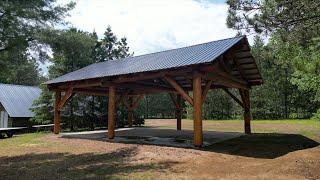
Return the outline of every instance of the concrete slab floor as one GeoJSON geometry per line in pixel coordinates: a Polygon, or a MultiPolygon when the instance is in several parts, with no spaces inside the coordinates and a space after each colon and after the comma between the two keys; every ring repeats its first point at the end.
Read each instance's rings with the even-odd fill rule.
{"type": "MultiPolygon", "coordinates": [[[[116,137],[113,139],[107,139],[107,130],[88,131],[82,132],[62,133],[60,134],[61,138],[69,138],[90,139],[95,140],[112,142],[119,143],[142,144],[148,144],[165,146],[182,147],[193,147],[193,131],[189,130],[183,130],[179,131],[172,129],[144,128],[146,127],[137,127],[133,128],[121,128],[116,130],[116,137]]],[[[207,131],[203,131],[204,139],[204,146],[212,145],[212,144],[226,140],[241,136],[244,133],[232,132],[225,132],[207,131]]]]}

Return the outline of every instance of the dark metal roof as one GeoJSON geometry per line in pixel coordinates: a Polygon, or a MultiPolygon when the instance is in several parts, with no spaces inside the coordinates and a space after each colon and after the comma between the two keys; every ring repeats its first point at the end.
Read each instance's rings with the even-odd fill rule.
{"type": "Polygon", "coordinates": [[[191,65],[211,62],[224,53],[233,46],[242,40],[245,36],[238,36],[240,37],[235,37],[196,45],[154,53],[126,58],[118,60],[115,60],[92,64],[88,66],[73,72],[64,75],[52,80],[46,82],[45,84],[50,84],[96,78],[106,77],[129,74],[143,72],[153,71],[174,68],[191,65]]]}
{"type": "Polygon", "coordinates": [[[5,109],[11,118],[12,117],[33,117],[33,113],[29,110],[32,106],[33,101],[39,97],[41,92],[41,91],[38,87],[28,86],[17,85],[5,84],[0,84],[0,102],[5,109]]]}

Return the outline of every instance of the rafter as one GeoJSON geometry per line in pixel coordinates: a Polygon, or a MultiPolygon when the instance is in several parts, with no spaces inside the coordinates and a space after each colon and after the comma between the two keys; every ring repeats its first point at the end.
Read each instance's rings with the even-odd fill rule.
{"type": "Polygon", "coordinates": [[[224,85],[228,87],[231,87],[245,89],[249,89],[248,83],[244,81],[237,79],[229,75],[220,73],[215,73],[211,72],[206,74],[206,78],[209,80],[212,80],[220,84],[224,85]]]}
{"type": "Polygon", "coordinates": [[[230,73],[232,70],[225,62],[223,56],[224,55],[220,56],[218,63],[219,61],[219,66],[226,72],[230,73]]]}

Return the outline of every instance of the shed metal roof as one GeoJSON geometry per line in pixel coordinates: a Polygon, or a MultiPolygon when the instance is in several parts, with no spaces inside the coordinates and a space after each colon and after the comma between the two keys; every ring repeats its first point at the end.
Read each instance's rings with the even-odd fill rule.
{"type": "Polygon", "coordinates": [[[125,58],[118,60],[113,60],[99,63],[95,63],[78,70],[69,73],[52,80],[46,82],[45,84],[52,84],[73,81],[88,79],[105,77],[129,74],[143,72],[160,70],[174,68],[191,65],[211,62],[224,53],[233,46],[242,40],[244,36],[235,37],[201,44],[186,47],[159,52],[143,55],[125,58]]]}
{"type": "Polygon", "coordinates": [[[33,113],[29,110],[32,106],[33,101],[39,97],[41,92],[40,88],[31,86],[14,85],[10,84],[0,84],[0,102],[3,106],[11,118],[12,117],[33,117],[33,113]]]}

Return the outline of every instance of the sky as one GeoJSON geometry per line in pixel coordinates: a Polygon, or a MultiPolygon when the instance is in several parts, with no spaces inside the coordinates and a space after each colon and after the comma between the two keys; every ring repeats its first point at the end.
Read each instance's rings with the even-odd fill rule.
{"type": "MultiPolygon", "coordinates": [[[[95,29],[100,39],[109,24],[113,31],[119,38],[126,37],[131,52],[134,52],[134,55],[138,55],[170,49],[197,44],[235,36],[236,32],[226,27],[227,6],[224,0],[141,0],[76,0],[77,6],[70,12],[70,16],[65,19],[70,22],[70,26],[91,32],[95,29]]],[[[69,2],[66,0],[60,0],[59,3],[64,3],[69,2]]]]}

